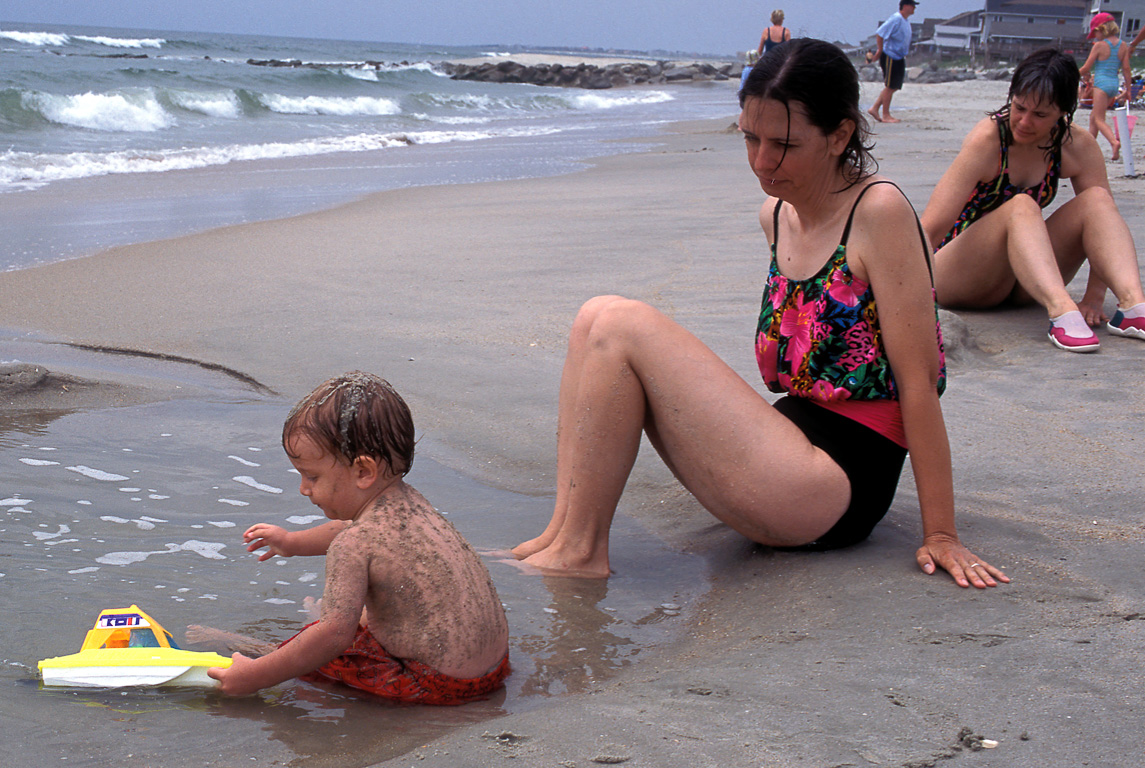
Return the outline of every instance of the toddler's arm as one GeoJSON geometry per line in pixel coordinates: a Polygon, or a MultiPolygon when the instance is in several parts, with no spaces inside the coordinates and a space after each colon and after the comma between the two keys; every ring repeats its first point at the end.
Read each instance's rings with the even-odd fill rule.
{"type": "MultiPolygon", "coordinates": [[[[369,550],[359,542],[349,542],[344,538],[330,548],[326,563],[326,586],[323,600],[321,620],[306,627],[296,636],[269,654],[257,659],[251,659],[237,653],[232,656],[232,665],[228,668],[212,668],[208,670],[209,676],[219,681],[221,692],[228,695],[242,696],[312,671],[334,659],[352,644],[360,623],[369,586],[369,550]]],[[[297,534],[318,537],[320,532],[326,535],[333,526],[326,524],[297,534]]]]}
{"type": "Polygon", "coordinates": [[[263,657],[252,659],[236,652],[232,656],[232,665],[227,668],[209,668],[208,675],[219,682],[219,689],[223,694],[233,696],[244,696],[312,671],[333,659],[352,643],[356,626],[356,622],[348,627],[332,622],[319,622],[308,627],[289,642],[263,657]]]}
{"type": "Polygon", "coordinates": [[[243,534],[244,542],[248,544],[247,548],[251,553],[263,548],[267,550],[259,555],[259,560],[264,561],[276,555],[284,557],[325,555],[333,538],[342,531],[345,525],[344,521],[335,520],[312,528],[299,531],[288,531],[278,526],[260,523],[250,527],[243,534]]]}

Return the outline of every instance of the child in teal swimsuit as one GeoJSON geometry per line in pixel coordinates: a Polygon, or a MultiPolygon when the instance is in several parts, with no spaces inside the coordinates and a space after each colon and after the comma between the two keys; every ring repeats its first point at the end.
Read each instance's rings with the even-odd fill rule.
{"type": "Polygon", "coordinates": [[[1118,138],[1106,120],[1106,112],[1109,106],[1119,98],[1122,92],[1119,86],[1119,73],[1123,73],[1127,89],[1131,80],[1129,65],[1129,50],[1119,38],[1119,27],[1111,14],[1103,12],[1095,15],[1091,23],[1090,39],[1096,38],[1086,61],[1080,70],[1082,77],[1088,80],[1092,73],[1093,103],[1088,132],[1096,138],[1099,133],[1110,143],[1112,149],[1111,160],[1119,160],[1121,144],[1118,138]]]}

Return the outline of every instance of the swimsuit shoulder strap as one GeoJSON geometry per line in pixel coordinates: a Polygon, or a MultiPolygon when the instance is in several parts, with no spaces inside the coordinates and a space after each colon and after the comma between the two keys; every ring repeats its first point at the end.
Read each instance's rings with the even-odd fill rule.
{"type": "Polygon", "coordinates": [[[773,233],[772,248],[776,247],[778,242],[779,228],[779,211],[784,201],[779,200],[773,210],[773,233]]]}
{"type": "Polygon", "coordinates": [[[1008,146],[1006,138],[1006,127],[1001,120],[995,118],[995,122],[998,129],[1000,148],[1000,177],[1008,175],[1008,146]]]}
{"type": "Polygon", "coordinates": [[[845,246],[848,240],[853,221],[858,204],[869,189],[878,184],[890,184],[898,189],[894,183],[888,180],[878,180],[866,185],[860,192],[853,204],[851,209],[840,241],[840,245],[845,246]]]}
{"type": "MultiPolygon", "coordinates": [[[[885,179],[874,181],[868,184],[862,189],[852,205],[840,243],[845,248],[858,204],[869,189],[878,184],[889,184],[901,193],[910,206],[909,199],[893,181],[885,179]]],[[[924,260],[927,266],[933,287],[933,272],[924,232],[917,214],[914,210],[912,204],[911,208],[916,220],[916,225],[922,246],[924,260]]]]}

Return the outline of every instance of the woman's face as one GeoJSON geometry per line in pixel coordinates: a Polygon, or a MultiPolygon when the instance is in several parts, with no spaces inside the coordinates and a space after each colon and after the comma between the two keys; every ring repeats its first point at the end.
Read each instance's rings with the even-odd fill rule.
{"type": "Polygon", "coordinates": [[[745,138],[749,164],[767,195],[784,199],[815,182],[820,182],[838,172],[840,158],[853,129],[848,120],[831,134],[825,134],[808,120],[804,107],[800,102],[790,102],[789,108],[779,101],[748,97],[739,119],[739,127],[745,138]]]}
{"type": "Polygon", "coordinates": [[[1042,146],[1048,142],[1052,130],[1063,115],[1062,109],[1051,103],[1030,95],[1015,95],[1010,103],[1009,126],[1015,144],[1042,146]]]}

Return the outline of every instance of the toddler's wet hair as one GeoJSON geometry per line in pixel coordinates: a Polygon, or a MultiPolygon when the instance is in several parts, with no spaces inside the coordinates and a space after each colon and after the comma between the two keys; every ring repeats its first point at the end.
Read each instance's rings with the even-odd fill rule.
{"type": "Polygon", "coordinates": [[[356,371],[329,379],[300,401],[289,413],[283,427],[282,442],[288,455],[295,456],[290,450],[289,442],[301,434],[308,437],[327,451],[351,463],[360,456],[368,456],[387,463],[394,474],[406,475],[412,465],[415,444],[413,420],[407,404],[386,380],[372,374],[356,371]]]}

